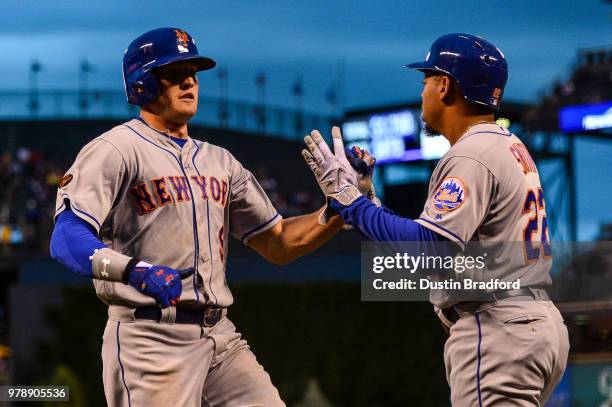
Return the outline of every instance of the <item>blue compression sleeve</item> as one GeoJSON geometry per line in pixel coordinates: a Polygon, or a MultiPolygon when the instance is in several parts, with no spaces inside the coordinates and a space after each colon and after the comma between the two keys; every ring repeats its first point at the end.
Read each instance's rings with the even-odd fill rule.
{"type": "Polygon", "coordinates": [[[355,227],[368,238],[375,241],[416,242],[418,251],[429,255],[447,256],[454,253],[459,248],[445,244],[435,244],[439,242],[449,242],[450,240],[412,220],[402,217],[383,207],[378,207],[368,199],[362,196],[346,207],[333,199],[330,204],[333,209],[338,212],[345,222],[355,227]]]}
{"type": "Polygon", "coordinates": [[[78,217],[70,210],[64,210],[57,219],[55,227],[51,238],[50,251],[53,258],[75,273],[89,277],[93,277],[91,261],[89,257],[93,254],[94,250],[106,247],[96,236],[90,225],[78,217]]]}
{"type": "Polygon", "coordinates": [[[338,212],[345,222],[355,227],[370,239],[376,241],[419,241],[428,242],[449,241],[446,238],[436,233],[414,221],[397,215],[383,207],[378,207],[368,199],[362,196],[348,206],[344,206],[332,199],[331,208],[338,212]]]}

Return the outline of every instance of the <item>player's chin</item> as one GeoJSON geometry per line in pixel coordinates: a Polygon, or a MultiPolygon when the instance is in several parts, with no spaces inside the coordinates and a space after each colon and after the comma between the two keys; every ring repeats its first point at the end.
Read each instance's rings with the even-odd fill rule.
{"type": "Polygon", "coordinates": [[[194,116],[197,112],[197,101],[190,99],[180,99],[175,106],[175,110],[177,114],[186,118],[189,119],[194,116]]]}

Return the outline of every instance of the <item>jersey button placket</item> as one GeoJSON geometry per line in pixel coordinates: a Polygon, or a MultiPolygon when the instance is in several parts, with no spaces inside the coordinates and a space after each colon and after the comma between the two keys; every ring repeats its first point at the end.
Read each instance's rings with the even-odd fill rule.
{"type": "Polygon", "coordinates": [[[190,174],[193,172],[192,165],[190,162],[190,154],[186,144],[185,148],[182,149],[180,153],[180,158],[182,162],[183,167],[186,172],[190,174]]]}
{"type": "MultiPolygon", "coordinates": [[[[197,194],[194,189],[193,203],[197,206],[197,224],[198,222],[197,232],[199,243],[199,252],[197,257],[198,265],[198,272],[204,281],[206,286],[210,278],[211,271],[209,249],[208,225],[206,213],[206,206],[199,192],[197,194]]],[[[181,157],[185,171],[189,175],[189,179],[193,176],[200,176],[194,164],[191,163],[190,159],[190,155],[187,151],[183,150],[181,157]]]]}
{"type": "MultiPolygon", "coordinates": [[[[192,205],[194,205],[195,213],[194,222],[197,222],[194,226],[198,242],[198,252],[196,256],[196,260],[198,264],[198,273],[200,276],[201,280],[206,281],[206,275],[207,273],[205,263],[209,260],[208,257],[202,254],[203,249],[209,246],[203,231],[204,223],[200,221],[203,217],[203,209],[200,203],[200,195],[196,186],[195,190],[190,179],[193,176],[197,175],[194,166],[190,161],[190,154],[187,148],[183,148],[179,157],[186,177],[186,181],[190,186],[190,190],[192,193],[192,205]]],[[[202,294],[206,295],[200,287],[198,290],[202,294]]]]}
{"type": "Polygon", "coordinates": [[[183,153],[181,156],[181,158],[183,162],[183,166],[186,171],[191,174],[192,170],[192,167],[189,161],[189,157],[188,154],[183,153]]]}

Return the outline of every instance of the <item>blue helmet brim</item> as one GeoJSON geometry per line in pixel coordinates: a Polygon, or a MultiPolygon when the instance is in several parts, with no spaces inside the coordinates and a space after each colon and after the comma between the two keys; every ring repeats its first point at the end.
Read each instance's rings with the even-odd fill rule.
{"type": "Polygon", "coordinates": [[[457,80],[451,73],[446,70],[442,69],[434,64],[424,61],[405,65],[403,67],[407,68],[412,69],[418,70],[422,72],[433,71],[438,72],[442,74],[446,74],[451,76],[452,77],[456,80],[457,80]]]}
{"type": "Polygon", "coordinates": [[[417,62],[405,65],[403,67],[411,69],[423,70],[436,69],[432,64],[424,61],[422,62],[417,62]]]}
{"type": "Polygon", "coordinates": [[[184,57],[179,55],[164,60],[158,61],[154,64],[152,64],[154,68],[171,64],[176,62],[191,61],[196,62],[198,66],[197,71],[203,71],[211,69],[215,67],[216,63],[213,59],[206,57],[200,56],[184,57]]]}

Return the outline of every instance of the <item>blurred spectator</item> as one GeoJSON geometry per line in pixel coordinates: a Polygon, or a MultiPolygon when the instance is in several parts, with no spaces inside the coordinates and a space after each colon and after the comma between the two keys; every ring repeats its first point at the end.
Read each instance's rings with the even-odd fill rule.
{"type": "Polygon", "coordinates": [[[0,244],[6,253],[8,247],[13,249],[20,248],[39,250],[45,250],[50,236],[52,225],[51,221],[54,211],[56,189],[63,174],[68,166],[67,158],[45,156],[39,152],[24,148],[18,148],[14,154],[7,152],[0,153],[0,182],[4,187],[4,198],[0,203],[0,244]]]}
{"type": "Polygon", "coordinates": [[[282,216],[287,217],[302,215],[319,209],[323,203],[322,195],[318,196],[313,196],[311,192],[302,189],[288,190],[279,188],[279,182],[272,176],[270,176],[266,167],[259,165],[254,172],[255,177],[265,191],[277,210],[282,216]]]}

